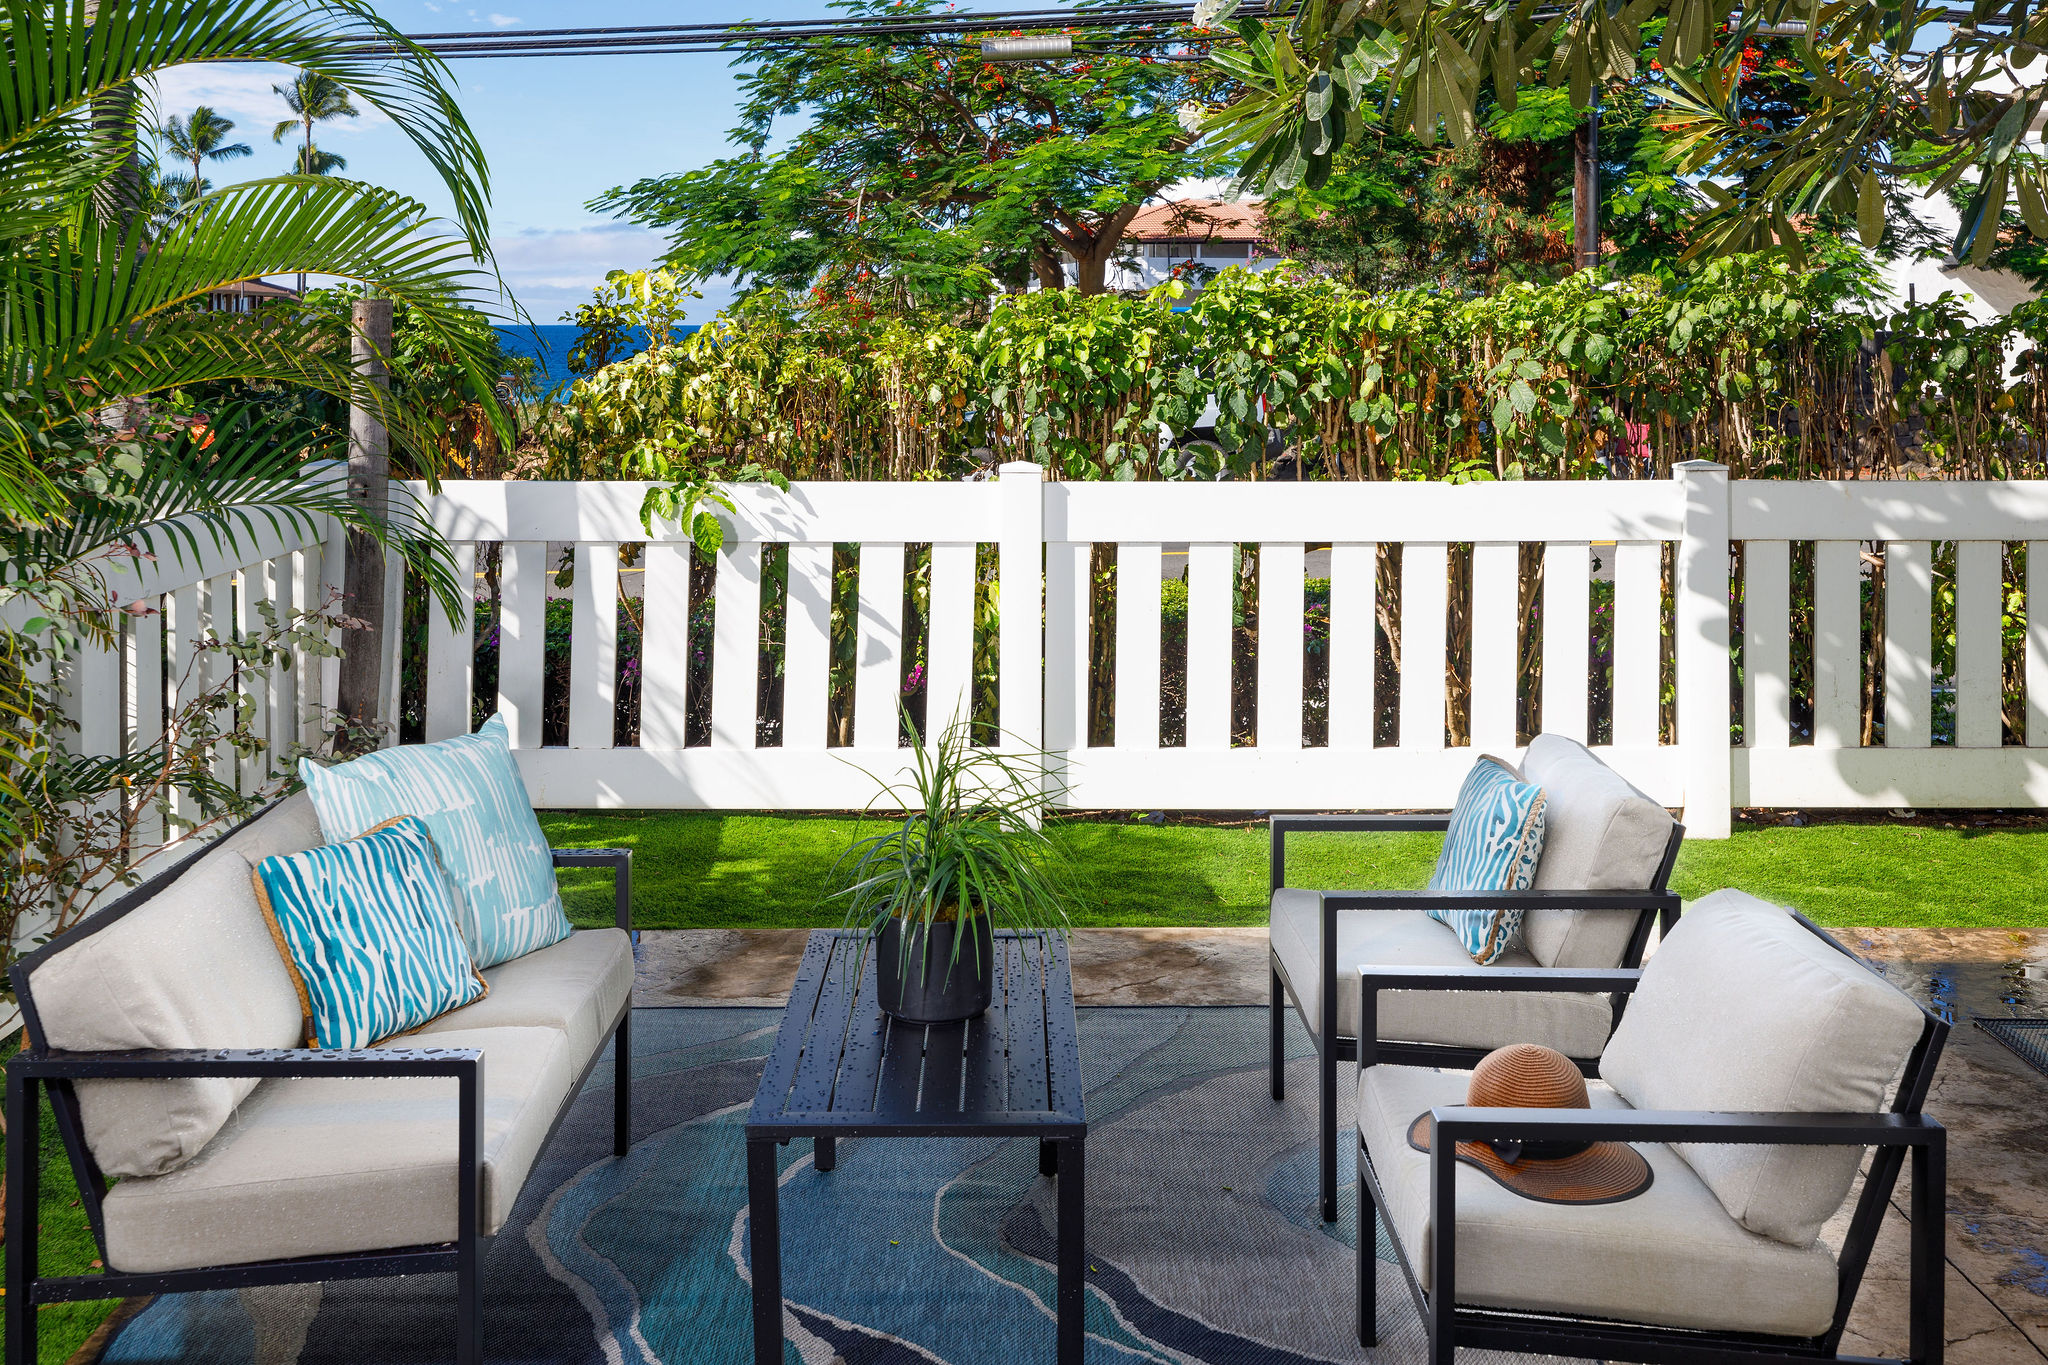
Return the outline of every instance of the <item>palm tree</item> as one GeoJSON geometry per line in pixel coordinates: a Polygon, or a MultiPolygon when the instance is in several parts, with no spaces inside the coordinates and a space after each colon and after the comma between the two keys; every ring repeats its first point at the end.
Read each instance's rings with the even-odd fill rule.
{"type": "MultiPolygon", "coordinates": [[[[273,91],[285,101],[293,117],[278,122],[273,129],[273,142],[280,143],[303,127],[303,143],[297,158],[299,175],[327,175],[345,168],[346,160],[336,154],[320,152],[313,144],[314,124],[344,117],[355,118],[360,114],[351,101],[348,88],[331,77],[314,70],[303,70],[289,84],[273,86],[273,91]]],[[[302,296],[306,288],[306,274],[298,274],[298,290],[302,296]]]]}
{"type": "Polygon", "coordinates": [[[203,173],[205,162],[230,160],[251,156],[254,150],[246,143],[228,143],[224,140],[236,125],[209,106],[201,105],[184,117],[166,120],[157,131],[158,136],[172,156],[189,164],[191,168],[189,178],[183,179],[188,199],[200,198],[210,186],[203,173]]]}
{"type": "Polygon", "coordinates": [[[310,143],[299,148],[296,154],[297,164],[296,173],[301,175],[320,176],[332,175],[346,169],[347,161],[344,156],[320,148],[310,143]]]}
{"type": "Polygon", "coordinates": [[[434,418],[425,399],[364,384],[351,360],[349,302],[317,299],[258,318],[191,307],[215,291],[271,274],[313,272],[355,280],[406,310],[411,326],[464,370],[502,436],[509,428],[492,398],[486,335],[467,326],[470,301],[489,285],[488,165],[456,102],[446,66],[378,16],[367,0],[138,0],[96,6],[89,0],[0,0],[0,26],[14,75],[0,86],[0,585],[0,868],[21,851],[43,809],[20,792],[77,792],[86,760],[66,757],[46,661],[80,638],[110,642],[120,619],[100,566],[112,556],[189,556],[208,543],[239,550],[274,530],[339,524],[377,537],[421,570],[452,612],[464,587],[397,489],[388,516],[348,497],[346,475],[331,464],[305,465],[306,445],[251,423],[217,420],[202,439],[112,431],[98,414],[111,395],[133,400],[216,381],[272,381],[366,406],[390,431],[395,451],[432,477],[437,466],[434,418]],[[206,214],[179,213],[153,228],[144,212],[99,211],[109,200],[135,200],[136,123],[96,116],[169,67],[222,60],[265,60],[300,68],[385,114],[433,165],[453,203],[452,229],[432,229],[420,203],[387,190],[337,178],[286,176],[235,183],[210,194],[206,214]]]}

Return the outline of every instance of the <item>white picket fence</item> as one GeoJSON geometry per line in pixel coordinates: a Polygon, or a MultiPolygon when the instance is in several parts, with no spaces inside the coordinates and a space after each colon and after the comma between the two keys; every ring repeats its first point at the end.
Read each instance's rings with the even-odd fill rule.
{"type": "MultiPolygon", "coordinates": [[[[450,483],[424,499],[468,580],[486,546],[499,545],[498,695],[536,805],[555,808],[839,809],[862,806],[901,763],[898,716],[906,652],[922,648],[929,717],[963,713],[973,684],[978,549],[993,546],[998,617],[996,701],[1005,741],[1053,754],[1058,803],[1080,809],[1398,809],[1448,806],[1476,751],[1513,753],[1518,741],[1520,547],[1541,545],[1541,686],[1532,726],[1587,738],[1589,686],[1612,695],[1602,754],[1654,797],[1682,809],[1694,836],[1726,834],[1731,806],[2036,807],[2048,805],[2048,553],[2048,483],[1731,483],[1715,465],[1684,466],[1671,481],[1531,484],[1046,484],[1035,465],[1009,465],[987,483],[738,485],[716,571],[708,734],[690,735],[689,544],[675,527],[643,528],[644,483],[450,483]],[[1090,551],[1115,545],[1114,742],[1089,745],[1090,551]],[[1161,547],[1185,545],[1187,594],[1184,743],[1161,744],[1161,547]],[[554,547],[574,546],[566,745],[543,745],[544,635],[554,547]],[[859,556],[851,744],[839,748],[828,725],[834,546],[859,556]],[[1327,740],[1304,742],[1304,654],[1289,624],[1303,620],[1305,561],[1328,547],[1327,740]],[[1258,546],[1255,743],[1234,742],[1231,707],[1235,550],[1258,546]],[[638,545],[642,630],[638,745],[614,745],[621,545],[638,545]],[[1469,746],[1446,743],[1446,669],[1453,547],[1469,546],[1469,746]],[[1881,743],[1863,743],[1865,544],[1884,547],[1881,743]],[[1396,698],[1376,697],[1376,628],[1382,547],[1399,560],[1400,663],[1396,698]],[[2026,599],[2024,733],[2008,744],[2000,714],[2006,594],[2026,599]],[[764,745],[755,706],[764,608],[785,615],[781,724],[764,745]],[[1936,547],[1954,542],[1954,669],[1937,677],[1933,636],[1936,547]],[[1814,562],[1812,678],[1793,680],[1793,555],[1814,562]],[[911,639],[903,608],[912,547],[929,545],[928,634],[911,639]],[[1742,543],[1742,682],[1731,697],[1730,542],[1742,543]],[[1611,633],[1592,622],[1594,565],[1613,580],[1611,633]],[[764,549],[786,545],[786,601],[764,579],[764,549]],[[1675,733],[1662,724],[1667,629],[1675,674],[1675,733]],[[2028,543],[2027,582],[2008,583],[2004,550],[2028,543]],[[1398,740],[1380,743],[1375,717],[1397,707],[1398,740]],[[1936,735],[1936,700],[1952,696],[1954,723],[1936,735]],[[1795,689],[1812,716],[1808,734],[1794,733],[1795,689]],[[1611,676],[1594,679],[1599,643],[1611,648],[1611,676]]],[[[182,692],[205,683],[190,669],[195,639],[250,630],[261,600],[301,608],[323,600],[342,574],[337,538],[276,536],[233,552],[119,565],[118,592],[152,610],[130,617],[120,649],[88,652],[72,664],[70,696],[80,750],[105,754],[153,739],[182,692]]],[[[428,612],[423,713],[427,739],[466,731],[475,711],[473,621],[453,622],[428,612]]],[[[260,733],[317,738],[318,706],[333,704],[333,665],[307,661],[236,682],[257,704],[260,733]]],[[[387,690],[396,708],[402,659],[388,650],[387,690]]],[[[386,618],[396,621],[404,588],[393,569],[386,618]]]]}
{"type": "MultiPolygon", "coordinates": [[[[2038,807],[2048,792],[2048,606],[2028,613],[2026,744],[2004,745],[1999,718],[2003,547],[2048,528],[2048,484],[1734,482],[1704,463],[1659,482],[1446,484],[1052,484],[1021,463],[984,483],[738,486],[716,572],[709,743],[686,744],[690,548],[673,526],[650,538],[639,517],[646,484],[449,483],[428,503],[467,574],[483,544],[502,544],[499,697],[536,803],[548,807],[824,809],[862,805],[898,761],[906,546],[929,544],[928,715],[952,716],[971,686],[977,546],[994,545],[1000,613],[998,713],[1010,740],[1056,756],[1060,804],[1081,809],[1348,809],[1446,807],[1477,751],[1513,752],[1517,743],[1518,547],[1542,545],[1542,728],[1585,738],[1592,655],[1591,585],[1596,554],[1613,578],[1611,763],[1709,837],[1727,833],[1731,805],[2038,807]],[[542,657],[549,542],[576,547],[567,746],[541,745],[542,657]],[[1230,713],[1233,549],[1258,546],[1258,609],[1270,647],[1258,653],[1256,743],[1233,745],[1230,713]],[[1115,742],[1087,744],[1090,547],[1116,546],[1115,742]],[[1302,620],[1305,553],[1329,547],[1328,743],[1303,744],[1303,655],[1281,623],[1302,620]],[[1160,564],[1165,544],[1187,545],[1186,743],[1160,744],[1160,564]],[[833,547],[858,545],[858,620],[851,746],[827,744],[833,547]],[[788,545],[785,687],[779,745],[758,743],[755,711],[765,546],[788,545]],[[644,544],[640,743],[613,746],[620,545],[644,544]],[[1448,556],[1470,543],[1470,749],[1445,743],[1448,556]],[[1375,743],[1376,554],[1393,545],[1400,563],[1399,742],[1375,743]],[[1883,744],[1862,744],[1861,544],[1885,543],[1883,744]],[[1812,737],[1794,743],[1789,569],[1795,542],[1813,542],[1816,568],[1812,737]],[[1932,570],[1934,542],[1957,541],[1958,644],[1953,679],[1934,676],[1932,570]],[[1748,641],[1740,699],[1745,741],[1730,745],[1730,541],[1743,541],[1748,641]],[[1676,736],[1660,733],[1660,665],[1666,623],[1675,632],[1676,736]],[[1954,686],[1954,742],[1936,744],[1931,724],[1937,687],[1954,686]],[[1675,547],[1669,608],[1660,582],[1666,542],[1675,547]]],[[[451,626],[434,612],[426,651],[426,737],[466,730],[473,712],[470,623],[451,626]]],[[[2048,554],[2030,556],[2029,602],[2048,589],[2048,554]]]]}

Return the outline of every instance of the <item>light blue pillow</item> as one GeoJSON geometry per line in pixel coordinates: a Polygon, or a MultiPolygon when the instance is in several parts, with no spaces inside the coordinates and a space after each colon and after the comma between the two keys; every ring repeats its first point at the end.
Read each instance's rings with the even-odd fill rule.
{"type": "MultiPolygon", "coordinates": [[[[1541,788],[1523,781],[1514,766],[1491,756],[1481,756],[1461,788],[1428,890],[1501,891],[1528,889],[1534,879],[1544,840],[1544,794],[1541,788]]],[[[1523,910],[1432,909],[1427,914],[1451,928],[1477,963],[1489,966],[1505,952],[1521,928],[1523,910]]]]}
{"type": "Polygon", "coordinates": [[[413,814],[427,826],[453,889],[456,920],[476,966],[483,970],[568,938],[571,931],[560,900],[551,855],[510,750],[505,723],[496,714],[475,733],[432,743],[391,748],[331,766],[302,765],[302,775],[327,840],[350,839],[394,817],[413,814]]]}
{"type": "Polygon", "coordinates": [[[455,925],[448,887],[426,826],[407,816],[379,826],[358,838],[264,859],[252,872],[257,899],[300,996],[308,1047],[358,1048],[414,1029],[487,993],[455,925]]]}

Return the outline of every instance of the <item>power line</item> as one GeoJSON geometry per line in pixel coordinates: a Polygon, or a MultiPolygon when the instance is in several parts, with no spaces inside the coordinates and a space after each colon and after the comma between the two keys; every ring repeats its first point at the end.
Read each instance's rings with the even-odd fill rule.
{"type": "MultiPolygon", "coordinates": [[[[1114,47],[1134,51],[1195,47],[1236,38],[1234,32],[1216,29],[1192,31],[1194,12],[1192,5],[1138,1],[1090,9],[1048,8],[980,12],[958,11],[851,22],[841,19],[789,20],[735,23],[610,26],[479,32],[453,31],[407,35],[410,42],[447,60],[558,56],[641,56],[744,51],[785,52],[824,41],[933,47],[962,47],[947,36],[1007,32],[1013,35],[1051,30],[1116,31],[1076,42],[1077,54],[1114,47]]],[[[1236,14],[1252,18],[1274,18],[1291,10],[1290,0],[1269,0],[1243,6],[1236,14]]],[[[404,50],[388,44],[367,44],[350,50],[355,55],[405,56],[404,50]]],[[[1970,10],[1950,8],[1941,16],[1955,23],[1969,20],[1970,10]]],[[[1538,18],[1554,13],[1545,7],[1538,18]]]]}
{"type": "MultiPolygon", "coordinates": [[[[852,23],[837,19],[776,21],[756,23],[619,26],[479,33],[451,32],[408,35],[410,40],[442,59],[567,55],[647,55],[798,47],[822,40],[857,40],[877,44],[924,40],[923,46],[946,36],[1005,31],[1016,33],[1056,30],[1119,30],[1110,41],[1132,46],[1177,46],[1232,37],[1226,32],[1135,34],[1127,30],[1187,28],[1194,22],[1191,5],[1140,2],[1083,11],[1063,8],[983,12],[960,12],[852,23]]],[[[366,45],[351,50],[357,55],[402,55],[402,50],[386,45],[366,45]]],[[[1265,14],[1264,6],[1249,6],[1239,12],[1255,16],[1265,14]]]]}

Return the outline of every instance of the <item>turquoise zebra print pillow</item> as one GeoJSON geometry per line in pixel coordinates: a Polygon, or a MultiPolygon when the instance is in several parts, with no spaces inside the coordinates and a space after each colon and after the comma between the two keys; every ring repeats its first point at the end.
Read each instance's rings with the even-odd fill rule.
{"type": "Polygon", "coordinates": [[[329,766],[302,764],[302,775],[327,840],[349,839],[399,815],[414,815],[426,824],[453,888],[456,919],[475,965],[483,970],[566,939],[571,931],[558,894],[551,850],[541,830],[511,752],[504,720],[495,714],[476,733],[432,743],[400,746],[329,766]]]}
{"type": "MultiPolygon", "coordinates": [[[[1491,756],[1481,756],[1461,788],[1428,890],[1495,891],[1528,889],[1534,878],[1544,842],[1544,793],[1540,787],[1524,782],[1514,766],[1491,756]]],[[[1427,914],[1451,928],[1477,963],[1488,966],[1500,958],[1520,931],[1523,910],[1432,909],[1427,914]]]]}
{"type": "Polygon", "coordinates": [[[409,815],[380,825],[358,838],[264,859],[251,874],[258,901],[300,996],[307,1047],[358,1048],[414,1029],[487,993],[487,985],[475,971],[456,925],[447,883],[425,824],[409,815]]]}

